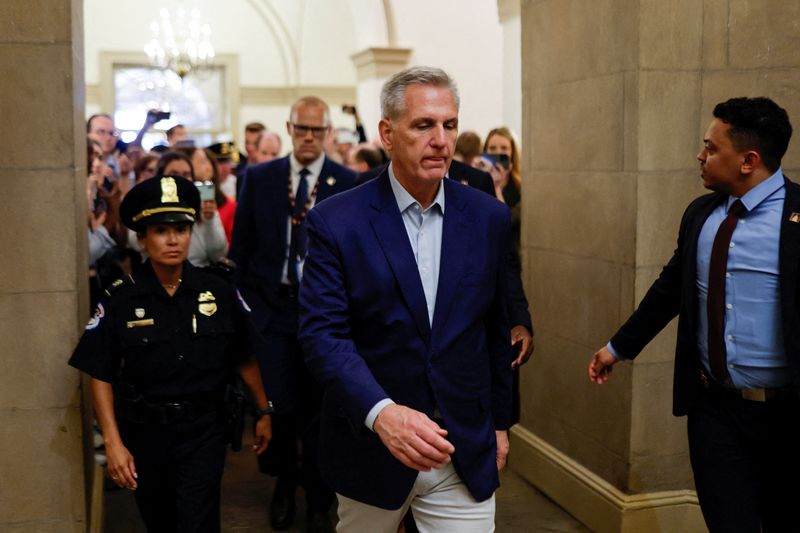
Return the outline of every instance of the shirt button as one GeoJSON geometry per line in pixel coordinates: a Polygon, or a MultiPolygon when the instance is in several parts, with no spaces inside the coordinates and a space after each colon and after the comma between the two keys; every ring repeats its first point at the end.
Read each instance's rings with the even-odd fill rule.
{"type": "Polygon", "coordinates": [[[730,248],[731,248],[735,247],[735,243],[733,242],[730,243],[730,248]]]}
{"type": "Polygon", "coordinates": [[[731,274],[726,272],[726,278],[730,278],[731,276],[731,274]]]}
{"type": "Polygon", "coordinates": [[[726,303],[726,308],[730,310],[731,309],[733,309],[733,304],[728,303],[727,305],[726,303]]]}
{"type": "Polygon", "coordinates": [[[422,267],[421,270],[423,273],[427,273],[427,267],[422,267]]]}
{"type": "Polygon", "coordinates": [[[734,339],[733,335],[727,335],[727,340],[733,341],[732,340],[734,339]]]}
{"type": "Polygon", "coordinates": [[[425,234],[425,232],[424,231],[420,231],[420,236],[424,236],[425,234]]]}
{"type": "Polygon", "coordinates": [[[182,355],[178,355],[177,358],[178,361],[182,361],[184,358],[184,356],[182,355]]]}
{"type": "Polygon", "coordinates": [[[735,365],[731,363],[730,365],[729,363],[729,368],[732,369],[734,369],[735,365]]]}

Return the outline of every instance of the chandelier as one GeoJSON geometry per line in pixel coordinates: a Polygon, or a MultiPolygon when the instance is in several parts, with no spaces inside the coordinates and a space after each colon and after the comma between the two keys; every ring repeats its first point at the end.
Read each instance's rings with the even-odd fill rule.
{"type": "Polygon", "coordinates": [[[174,71],[182,79],[190,73],[212,65],[215,53],[210,40],[211,30],[209,24],[202,24],[200,18],[200,11],[195,7],[188,13],[182,5],[173,17],[165,7],[160,10],[160,23],[154,20],[150,25],[153,36],[151,40],[145,45],[144,50],[153,66],[174,71]]]}

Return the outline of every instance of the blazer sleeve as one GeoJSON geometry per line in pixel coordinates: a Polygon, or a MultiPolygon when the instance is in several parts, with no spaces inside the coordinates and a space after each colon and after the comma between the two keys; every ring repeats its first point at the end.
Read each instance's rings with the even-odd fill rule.
{"type": "Polygon", "coordinates": [[[252,176],[252,167],[248,167],[240,181],[243,181],[238,198],[236,211],[234,217],[234,224],[229,251],[229,257],[236,263],[237,267],[234,276],[236,285],[240,287],[247,274],[247,269],[254,244],[253,240],[255,236],[254,228],[253,211],[254,194],[253,187],[255,180],[252,176]]]}
{"type": "Polygon", "coordinates": [[[694,280],[684,280],[686,246],[696,246],[696,242],[692,243],[686,242],[686,235],[689,222],[693,217],[692,203],[685,212],[681,222],[676,250],[648,291],[634,312],[612,338],[610,342],[619,355],[626,359],[634,359],[644,348],[680,311],[684,283],[694,283],[694,280]]]}
{"type": "Polygon", "coordinates": [[[299,336],[307,367],[311,373],[325,389],[327,394],[332,394],[341,402],[343,409],[355,428],[363,424],[373,405],[389,397],[376,380],[364,360],[359,354],[351,333],[348,310],[349,306],[341,250],[334,235],[318,209],[311,209],[305,222],[309,241],[309,248],[303,271],[303,277],[299,295],[299,336]]]}
{"type": "Polygon", "coordinates": [[[499,234],[505,236],[501,241],[502,245],[499,252],[496,282],[495,297],[485,318],[487,346],[490,359],[491,379],[492,415],[496,430],[506,430],[512,425],[512,378],[511,363],[513,359],[510,341],[510,327],[508,312],[508,296],[509,292],[508,283],[508,263],[507,259],[511,228],[507,208],[505,214],[498,225],[499,234]]]}
{"type": "Polygon", "coordinates": [[[529,309],[529,304],[524,291],[521,276],[521,263],[519,255],[512,249],[514,248],[509,246],[507,275],[509,320],[512,327],[519,326],[524,326],[533,334],[533,324],[529,309]]]}

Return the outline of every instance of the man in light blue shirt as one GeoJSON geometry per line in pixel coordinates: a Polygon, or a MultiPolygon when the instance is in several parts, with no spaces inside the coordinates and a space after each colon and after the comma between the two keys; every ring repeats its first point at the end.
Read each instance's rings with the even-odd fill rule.
{"type": "Polygon", "coordinates": [[[797,333],[800,322],[797,287],[800,266],[800,186],[784,178],[780,164],[793,132],[786,111],[767,98],[734,98],[716,106],[699,155],[703,184],[715,193],[698,198],[688,207],[681,222],[677,249],[632,316],[591,360],[588,371],[590,380],[604,384],[617,361],[635,358],[645,346],[674,316],[679,316],[675,366],[674,415],[688,415],[689,448],[699,501],[710,531],[754,532],[793,531],[799,528],[793,509],[800,499],[800,455],[796,452],[800,437],[800,340],[797,333]]]}

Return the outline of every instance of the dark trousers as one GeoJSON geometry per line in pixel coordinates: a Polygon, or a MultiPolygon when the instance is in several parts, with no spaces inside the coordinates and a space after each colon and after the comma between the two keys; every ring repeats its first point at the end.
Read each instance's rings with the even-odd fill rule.
{"type": "Polygon", "coordinates": [[[296,299],[286,299],[282,304],[283,312],[277,315],[262,333],[265,340],[266,351],[258,357],[267,394],[274,403],[276,411],[272,416],[272,438],[267,451],[257,457],[260,471],[278,478],[276,490],[293,491],[299,483],[305,490],[308,509],[312,511],[328,512],[336,494],[321,480],[317,463],[317,455],[319,443],[319,415],[321,404],[321,387],[311,376],[306,369],[297,336],[296,299]],[[302,449],[297,448],[299,439],[302,449]]]}
{"type": "Polygon", "coordinates": [[[705,391],[688,417],[688,431],[691,461],[700,505],[707,525],[711,533],[766,533],[800,531],[800,521],[795,509],[800,501],[798,482],[800,475],[800,401],[795,398],[780,398],[765,402],[756,402],[737,398],[722,390],[710,389],[705,391]]]}
{"type": "Polygon", "coordinates": [[[204,415],[191,422],[177,422],[169,425],[152,423],[131,423],[123,420],[120,425],[123,442],[133,456],[138,476],[138,487],[134,494],[140,513],[149,533],[173,532],[188,533],[216,533],[220,531],[220,488],[226,450],[225,420],[221,412],[215,411],[204,415]]]}

